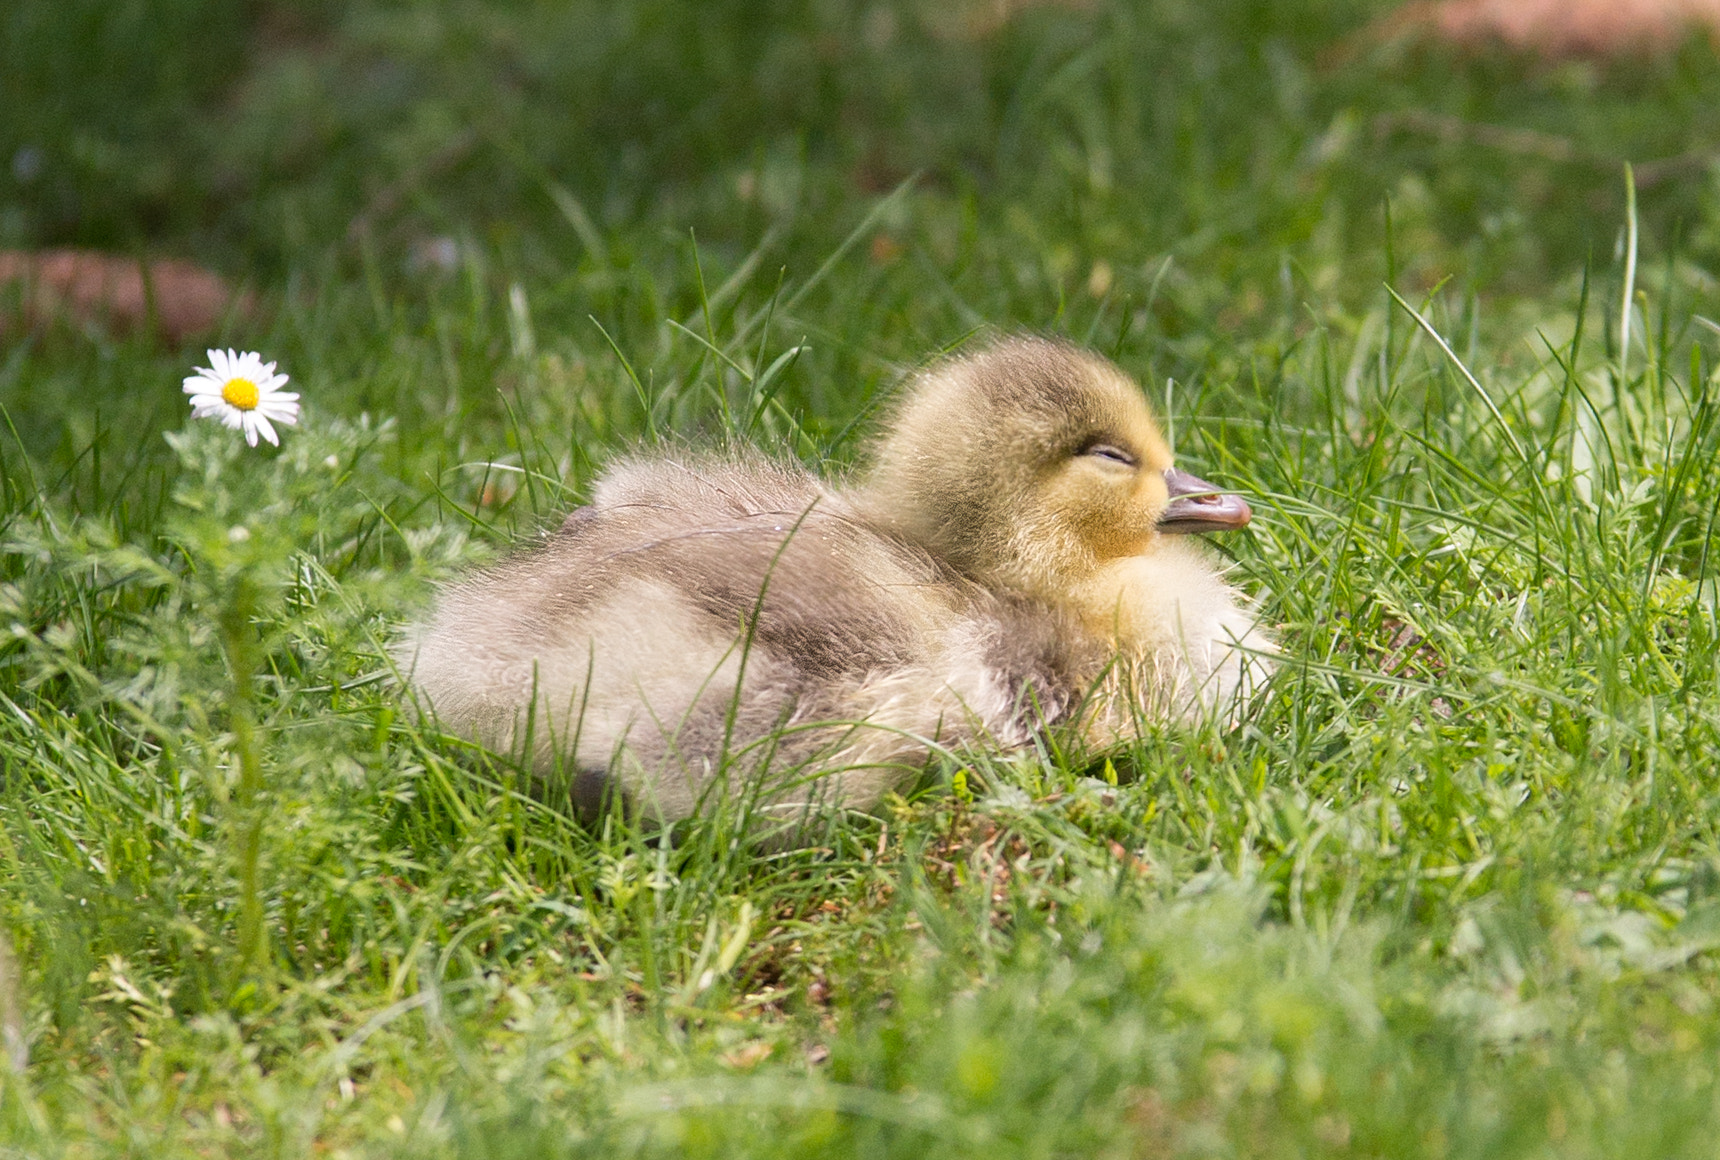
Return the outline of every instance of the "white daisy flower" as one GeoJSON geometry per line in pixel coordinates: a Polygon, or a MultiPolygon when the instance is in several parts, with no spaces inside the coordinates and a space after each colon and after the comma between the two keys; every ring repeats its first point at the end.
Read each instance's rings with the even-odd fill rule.
{"type": "Polygon", "coordinates": [[[212,368],[196,367],[197,373],[183,380],[183,390],[190,398],[193,418],[218,417],[226,427],[243,431],[248,444],[255,448],[259,434],[273,445],[280,445],[273,423],[296,425],[300,406],[298,393],[278,390],[289,381],[287,375],[275,373],[276,362],[264,363],[259,353],[212,350],[206,352],[212,368]]]}

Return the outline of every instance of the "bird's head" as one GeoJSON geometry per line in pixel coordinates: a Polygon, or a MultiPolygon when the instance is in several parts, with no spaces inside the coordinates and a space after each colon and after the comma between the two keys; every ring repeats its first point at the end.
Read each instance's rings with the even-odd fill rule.
{"type": "Polygon", "coordinates": [[[1251,519],[1248,504],[1177,468],[1139,387],[1108,360],[1056,341],[1020,337],[1001,340],[978,352],[935,365],[911,383],[877,444],[862,494],[872,515],[980,582],[1055,600],[1111,561],[1151,553],[1164,536],[1241,528],[1251,519]]]}

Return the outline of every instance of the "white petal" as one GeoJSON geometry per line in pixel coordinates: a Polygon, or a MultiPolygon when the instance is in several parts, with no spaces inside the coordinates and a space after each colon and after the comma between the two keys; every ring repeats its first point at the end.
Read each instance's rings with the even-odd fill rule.
{"type": "Polygon", "coordinates": [[[261,433],[271,445],[279,446],[279,439],[268,418],[259,411],[255,411],[250,414],[253,428],[261,433]]]}
{"type": "Polygon", "coordinates": [[[265,404],[257,408],[256,413],[274,422],[289,426],[295,426],[299,423],[297,410],[283,410],[269,407],[265,404]]]}

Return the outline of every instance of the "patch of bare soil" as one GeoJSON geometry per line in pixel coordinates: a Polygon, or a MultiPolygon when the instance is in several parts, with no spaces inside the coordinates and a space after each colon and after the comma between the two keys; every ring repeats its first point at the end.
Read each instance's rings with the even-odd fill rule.
{"type": "Polygon", "coordinates": [[[171,259],[138,259],[91,250],[63,248],[37,251],[0,251],[0,330],[8,329],[20,314],[26,327],[43,328],[58,322],[119,334],[151,330],[175,346],[212,333],[231,315],[237,320],[253,319],[258,308],[251,292],[236,289],[214,272],[189,262],[171,259]]]}
{"type": "Polygon", "coordinates": [[[1385,18],[1373,31],[1386,36],[1422,33],[1469,49],[1499,45],[1548,59],[1586,58],[1603,59],[1668,51],[1693,32],[1703,32],[1720,42],[1720,0],[1417,0],[1385,18]]]}

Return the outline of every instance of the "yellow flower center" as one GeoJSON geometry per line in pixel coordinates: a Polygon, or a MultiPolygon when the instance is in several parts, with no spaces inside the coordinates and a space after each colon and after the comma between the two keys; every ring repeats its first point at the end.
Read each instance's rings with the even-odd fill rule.
{"type": "Polygon", "coordinates": [[[245,378],[233,378],[226,382],[221,392],[223,400],[230,405],[242,411],[247,411],[257,408],[260,396],[259,389],[255,383],[245,378]]]}

